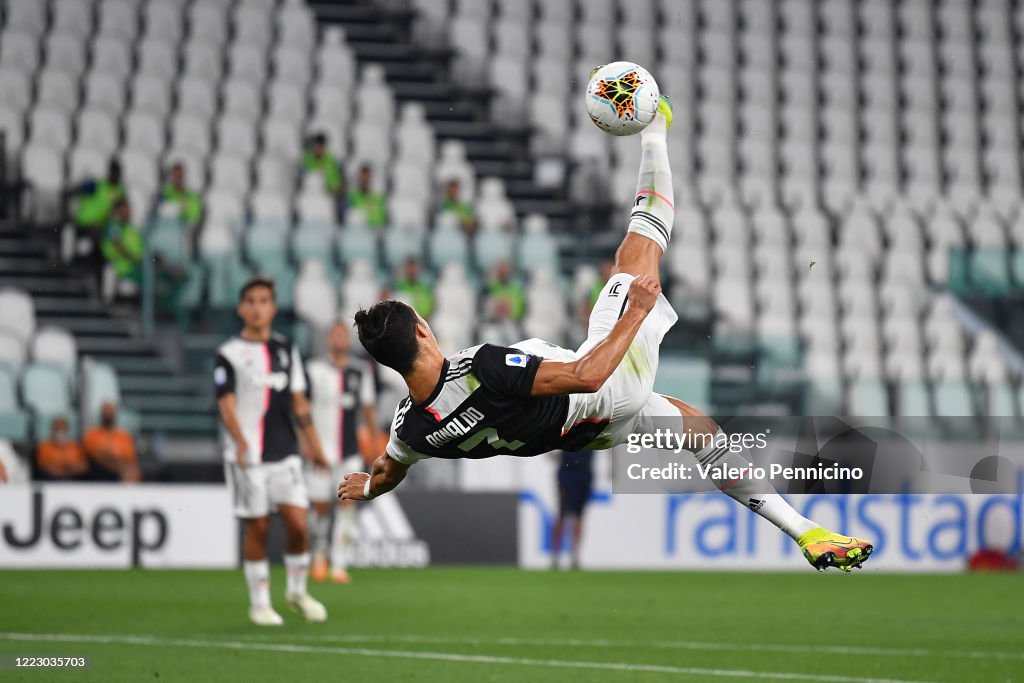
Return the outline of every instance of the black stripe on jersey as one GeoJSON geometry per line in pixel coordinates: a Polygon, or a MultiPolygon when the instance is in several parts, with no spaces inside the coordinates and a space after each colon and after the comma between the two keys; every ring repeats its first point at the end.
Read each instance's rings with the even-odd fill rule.
{"type": "Polygon", "coordinates": [[[451,366],[445,376],[445,381],[450,381],[466,375],[472,367],[473,362],[473,358],[466,358],[451,366]]]}
{"type": "Polygon", "coordinates": [[[628,303],[628,293],[623,299],[623,301],[619,311],[618,318],[622,317],[625,311],[626,307],[628,303]]]}
{"type": "Polygon", "coordinates": [[[633,212],[630,219],[635,218],[643,220],[660,232],[667,242],[669,239],[669,232],[663,221],[655,215],[645,211],[638,211],[633,212]]]}

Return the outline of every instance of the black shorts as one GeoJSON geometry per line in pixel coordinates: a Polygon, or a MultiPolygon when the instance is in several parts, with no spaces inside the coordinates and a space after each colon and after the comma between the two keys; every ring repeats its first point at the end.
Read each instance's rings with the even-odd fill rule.
{"type": "Polygon", "coordinates": [[[591,472],[563,468],[558,471],[559,509],[561,514],[581,515],[590,497],[592,490],[593,477],[591,472]]]}

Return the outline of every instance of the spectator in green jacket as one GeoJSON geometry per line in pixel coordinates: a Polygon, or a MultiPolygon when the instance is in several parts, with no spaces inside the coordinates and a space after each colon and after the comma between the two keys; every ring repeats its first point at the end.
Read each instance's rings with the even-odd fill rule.
{"type": "Polygon", "coordinates": [[[189,190],[186,184],[185,168],[182,163],[176,162],[170,168],[168,181],[163,187],[161,199],[164,204],[177,207],[178,215],[186,226],[193,228],[199,224],[202,218],[203,208],[202,200],[196,192],[189,190]]]}
{"type": "Polygon", "coordinates": [[[396,291],[405,297],[420,316],[428,319],[434,309],[434,295],[428,284],[421,279],[420,262],[415,258],[410,258],[406,262],[402,273],[396,283],[396,291]]]}
{"type": "Polygon", "coordinates": [[[502,318],[506,317],[517,322],[521,320],[525,311],[525,295],[523,286],[519,278],[514,278],[511,265],[506,261],[502,261],[495,266],[487,286],[487,309],[489,314],[497,318],[502,318]]]}
{"type": "Polygon", "coordinates": [[[100,247],[108,265],[104,279],[104,298],[111,301],[122,283],[131,283],[136,291],[142,276],[141,270],[144,248],[142,233],[132,223],[130,206],[126,200],[120,198],[115,205],[113,213],[104,230],[100,247]]]}
{"type": "Polygon", "coordinates": [[[319,132],[309,138],[302,162],[304,171],[308,173],[318,173],[322,174],[325,186],[329,193],[335,197],[339,202],[343,199],[343,176],[338,161],[331,156],[327,148],[327,139],[326,134],[319,132]]]}
{"type": "Polygon", "coordinates": [[[477,226],[475,211],[471,204],[461,200],[461,185],[457,179],[450,179],[446,186],[445,195],[440,204],[440,212],[452,214],[457,219],[461,227],[468,233],[474,232],[477,226]]]}
{"type": "Polygon", "coordinates": [[[66,211],[72,218],[73,226],[68,226],[65,230],[62,249],[65,262],[81,260],[91,273],[90,277],[97,278],[88,283],[91,289],[98,287],[98,279],[103,268],[104,258],[101,249],[101,242],[104,229],[113,212],[116,202],[125,196],[125,191],[122,181],[122,171],[120,163],[111,159],[105,179],[90,179],[65,191],[65,201],[75,200],[74,212],[66,211]]]}
{"type": "Polygon", "coordinates": [[[347,198],[347,209],[363,211],[368,225],[374,228],[380,228],[386,225],[387,219],[387,211],[386,204],[383,194],[373,190],[372,183],[372,168],[365,164],[360,167],[356,185],[349,190],[347,198]]]}

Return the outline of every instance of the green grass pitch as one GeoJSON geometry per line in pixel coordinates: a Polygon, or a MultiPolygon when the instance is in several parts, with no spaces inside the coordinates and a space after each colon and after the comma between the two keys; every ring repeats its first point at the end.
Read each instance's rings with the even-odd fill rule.
{"type": "Polygon", "coordinates": [[[271,591],[287,625],[269,630],[246,622],[247,601],[241,571],[0,571],[0,653],[28,655],[90,655],[91,671],[0,671],[0,681],[206,682],[317,681],[511,682],[786,681],[1024,681],[1024,590],[1020,576],[850,574],[531,572],[509,569],[437,568],[425,570],[361,570],[351,586],[313,585],[312,591],[331,611],[327,624],[306,624],[284,607],[282,571],[274,570],[271,591]]]}

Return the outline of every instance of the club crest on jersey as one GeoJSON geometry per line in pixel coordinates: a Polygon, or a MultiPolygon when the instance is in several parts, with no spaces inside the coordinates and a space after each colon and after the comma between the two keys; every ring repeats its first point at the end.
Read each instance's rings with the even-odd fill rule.
{"type": "Polygon", "coordinates": [[[505,358],[505,362],[507,366],[518,367],[526,367],[529,357],[528,355],[522,354],[507,354],[505,358]]]}

